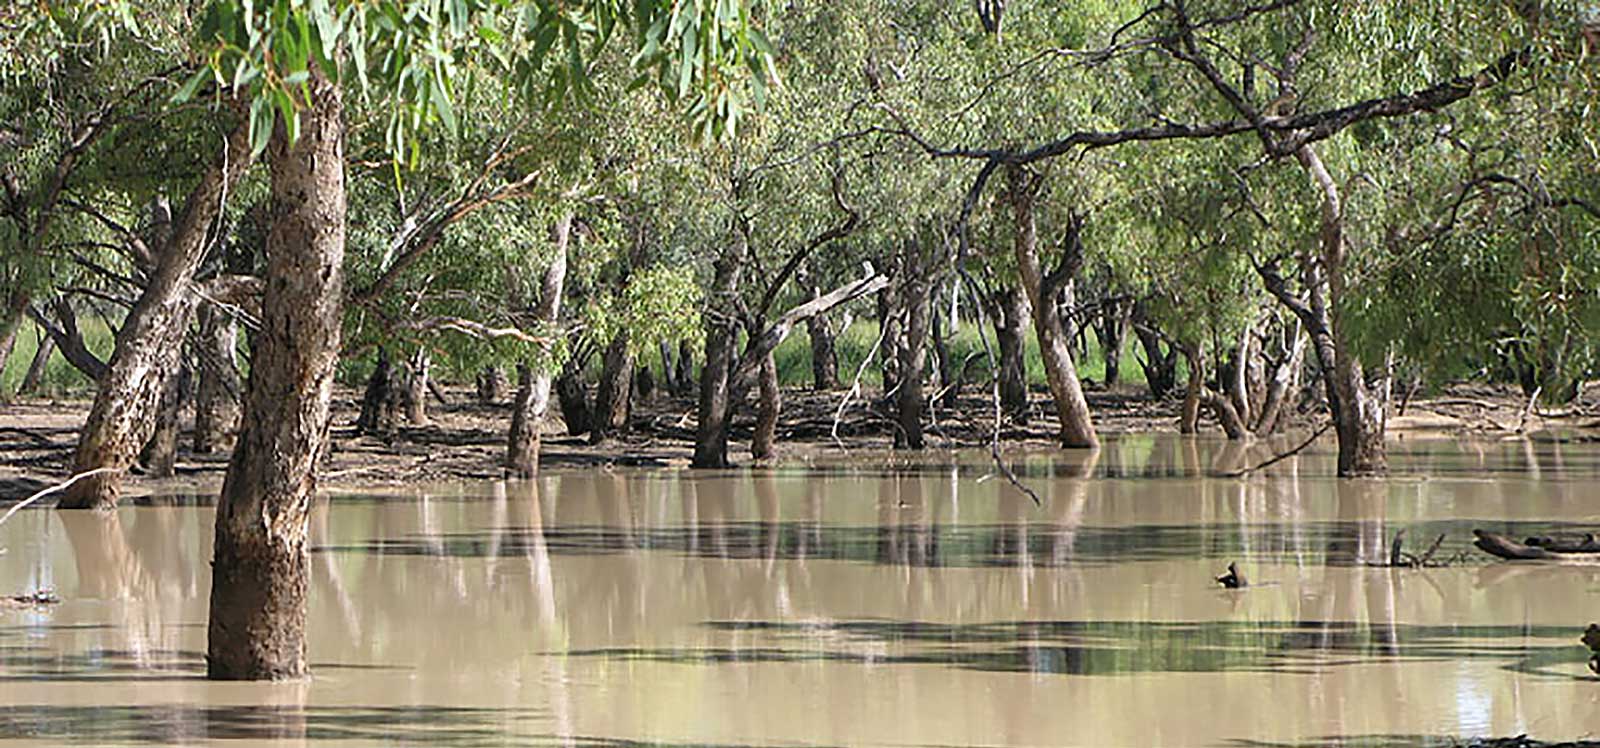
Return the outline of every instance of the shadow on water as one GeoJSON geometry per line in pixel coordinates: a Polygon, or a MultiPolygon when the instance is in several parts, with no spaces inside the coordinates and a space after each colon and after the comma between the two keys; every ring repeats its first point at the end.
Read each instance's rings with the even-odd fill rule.
{"type": "Polygon", "coordinates": [[[380,741],[384,746],[443,746],[461,748],[484,746],[561,746],[567,748],[760,748],[749,744],[658,742],[575,735],[542,734],[527,728],[549,717],[547,710],[426,706],[381,707],[377,706],[325,707],[271,705],[200,706],[188,704],[155,704],[134,706],[76,706],[30,705],[0,707],[0,738],[127,744],[171,745],[213,740],[262,740],[302,742],[380,741]]]}
{"type": "Polygon", "coordinates": [[[1500,661],[1507,670],[1565,679],[1574,677],[1541,668],[1584,662],[1586,655],[1570,645],[1529,645],[1527,638],[1570,639],[1577,631],[1566,627],[1376,625],[1338,621],[1253,622],[1036,621],[966,624],[868,620],[803,623],[772,621],[715,621],[704,624],[715,631],[754,632],[770,637],[772,644],[751,647],[615,648],[574,651],[571,656],[686,664],[714,664],[818,661],[872,665],[940,665],[969,670],[1061,675],[1116,675],[1154,673],[1267,672],[1309,674],[1325,667],[1376,661],[1500,661]]]}

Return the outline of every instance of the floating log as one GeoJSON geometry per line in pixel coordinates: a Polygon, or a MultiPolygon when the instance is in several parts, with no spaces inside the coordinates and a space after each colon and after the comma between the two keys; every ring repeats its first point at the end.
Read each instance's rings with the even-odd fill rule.
{"type": "MultiPolygon", "coordinates": [[[[1474,528],[1475,547],[1492,555],[1509,560],[1532,560],[1600,564],[1600,545],[1592,545],[1587,540],[1581,544],[1535,542],[1534,544],[1519,542],[1505,536],[1474,528]],[[1586,550],[1592,546],[1595,550],[1586,550]]],[[[1529,538],[1535,541],[1548,541],[1544,538],[1529,538]]]]}

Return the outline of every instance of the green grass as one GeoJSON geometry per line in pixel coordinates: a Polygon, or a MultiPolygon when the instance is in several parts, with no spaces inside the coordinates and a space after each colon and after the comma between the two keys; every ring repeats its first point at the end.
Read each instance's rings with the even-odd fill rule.
{"type": "MultiPolygon", "coordinates": [[[[19,331],[12,353],[0,375],[0,395],[13,396],[21,384],[38,348],[40,331],[34,324],[25,322],[19,331]]],[[[52,397],[77,394],[92,391],[94,383],[67,362],[59,350],[54,350],[47,363],[40,390],[36,395],[52,397]]],[[[78,320],[86,346],[103,360],[108,359],[114,346],[114,331],[97,317],[86,314],[78,320]]]]}

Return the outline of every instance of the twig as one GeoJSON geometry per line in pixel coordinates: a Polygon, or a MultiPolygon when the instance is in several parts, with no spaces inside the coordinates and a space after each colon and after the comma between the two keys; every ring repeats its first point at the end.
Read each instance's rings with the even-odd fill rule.
{"type": "Polygon", "coordinates": [[[1220,473],[1218,477],[1233,478],[1241,477],[1268,467],[1290,457],[1298,454],[1307,448],[1321,436],[1333,425],[1331,420],[1322,426],[1302,443],[1293,449],[1254,466],[1235,471],[1220,473]]]}
{"type": "Polygon", "coordinates": [[[74,475],[65,482],[44,489],[23,500],[10,508],[4,515],[0,515],[0,525],[4,524],[10,517],[20,510],[45,497],[66,489],[85,478],[100,474],[120,471],[120,468],[110,467],[102,467],[74,475]]]}
{"type": "Polygon", "coordinates": [[[835,414],[830,434],[834,442],[841,448],[845,446],[838,434],[839,425],[844,412],[852,398],[860,393],[862,380],[866,369],[875,358],[885,338],[887,330],[885,326],[880,325],[880,332],[872,347],[862,361],[853,380],[852,386],[841,400],[835,414]]]}

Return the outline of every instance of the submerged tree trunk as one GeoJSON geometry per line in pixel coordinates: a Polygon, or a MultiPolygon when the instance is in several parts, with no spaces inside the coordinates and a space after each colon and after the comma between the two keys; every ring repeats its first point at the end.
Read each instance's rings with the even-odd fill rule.
{"type": "Polygon", "coordinates": [[[769,350],[763,358],[758,377],[758,401],[757,416],[751,444],[752,457],[759,460],[769,459],[773,457],[776,438],[776,429],[781,409],[781,391],[779,385],[777,368],[773,354],[769,350]]]}
{"type": "Polygon", "coordinates": [[[1197,434],[1199,410],[1202,403],[1205,387],[1205,369],[1203,353],[1196,348],[1184,351],[1188,370],[1185,394],[1180,413],[1179,431],[1183,434],[1197,434]]]}
{"type": "Polygon", "coordinates": [[[1312,283],[1313,312],[1324,320],[1318,345],[1324,367],[1332,366],[1327,371],[1339,445],[1338,470],[1341,477],[1379,475],[1387,473],[1387,461],[1384,440],[1385,421],[1383,404],[1367,390],[1363,368],[1350,340],[1349,326],[1342,307],[1346,291],[1344,265],[1346,252],[1344,211],[1339,187],[1312,146],[1306,145],[1296,151],[1296,156],[1321,194],[1321,223],[1320,238],[1321,260],[1327,292],[1326,302],[1316,304],[1318,284],[1312,283]]]}
{"type": "Polygon", "coordinates": [[[998,314],[994,316],[999,353],[999,385],[1002,408],[1007,417],[1020,424],[1025,424],[1029,421],[1028,384],[1026,370],[1024,328],[1031,316],[1031,311],[1026,293],[1016,286],[1000,289],[997,295],[998,314]]]}
{"type": "Polygon", "coordinates": [[[629,333],[624,330],[616,335],[609,344],[603,359],[602,372],[595,403],[594,417],[590,424],[590,443],[596,445],[604,443],[609,437],[627,433],[631,407],[634,358],[629,349],[629,333]]]}
{"type": "Polygon", "coordinates": [[[193,452],[205,455],[232,443],[232,434],[237,427],[239,414],[239,375],[237,367],[237,324],[233,318],[214,306],[207,304],[200,309],[199,360],[198,384],[196,397],[193,452]]]}
{"type": "Polygon", "coordinates": [[[1041,180],[1018,167],[1009,170],[1011,202],[1016,226],[1014,248],[1019,271],[1033,309],[1034,324],[1048,381],[1061,423],[1060,440],[1064,448],[1086,448],[1098,446],[1099,442],[1069,348],[1069,343],[1057,300],[1061,291],[1070,283],[1082,263],[1081,220],[1075,216],[1070,221],[1060,264],[1047,275],[1042,271],[1039,256],[1034,202],[1041,180]]]}
{"type": "MultiPolygon", "coordinates": [[[[813,390],[819,392],[833,391],[840,387],[836,346],[836,335],[828,315],[819,314],[807,321],[807,329],[811,350],[813,390]]],[[[820,295],[820,291],[813,289],[813,297],[820,295]]]]}
{"type": "Polygon", "coordinates": [[[1284,404],[1288,398],[1299,371],[1303,364],[1305,347],[1305,337],[1296,330],[1290,352],[1274,369],[1264,399],[1254,431],[1258,435],[1274,434],[1278,429],[1284,404]]]}
{"type": "Polygon", "coordinates": [[[706,314],[705,364],[701,374],[696,441],[692,466],[699,468],[723,468],[728,466],[728,421],[731,407],[729,385],[730,371],[734,361],[737,330],[732,311],[736,306],[745,252],[743,234],[739,233],[738,243],[715,262],[715,272],[706,314]]]}
{"type": "MultiPolygon", "coordinates": [[[[54,339],[41,331],[39,335],[35,354],[19,387],[18,394],[34,394],[40,390],[49,360],[55,349],[54,339]]],[[[3,370],[3,362],[0,362],[0,370],[3,370]]]]}
{"type": "MultiPolygon", "coordinates": [[[[80,473],[100,468],[124,469],[131,465],[150,436],[154,409],[161,396],[167,376],[176,371],[184,337],[198,296],[192,287],[193,277],[206,250],[208,230],[222,209],[222,200],[240,178],[251,160],[247,125],[237,124],[229,134],[220,160],[206,171],[187,198],[183,213],[163,247],[143,291],[117,334],[115,348],[80,436],[73,460],[73,472],[80,473]]],[[[114,508],[120,491],[120,472],[108,472],[77,482],[62,495],[60,508],[114,508]]]]}
{"type": "Polygon", "coordinates": [[[150,438],[143,449],[140,460],[149,476],[159,478],[166,478],[174,475],[180,434],[180,417],[184,401],[188,392],[192,375],[190,367],[180,363],[179,371],[166,377],[154,414],[155,421],[150,438]]]}
{"type": "Polygon", "coordinates": [[[269,145],[273,222],[266,241],[267,268],[260,329],[255,336],[242,428],[225,480],[217,510],[208,635],[208,678],[231,680],[279,680],[305,677],[309,512],[316,488],[315,464],[327,438],[328,408],[339,348],[346,218],[342,108],[338,87],[317,70],[309,79],[310,105],[301,116],[300,138],[290,144],[283,123],[278,123],[269,145]]]}

